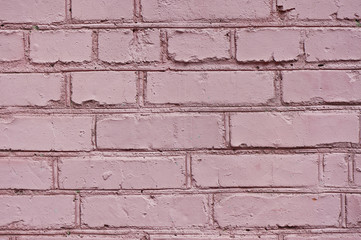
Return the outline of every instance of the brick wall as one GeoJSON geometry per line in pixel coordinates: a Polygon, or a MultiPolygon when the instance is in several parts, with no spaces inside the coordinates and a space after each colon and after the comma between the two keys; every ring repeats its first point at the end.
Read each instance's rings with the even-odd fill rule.
{"type": "Polygon", "coordinates": [[[101,240],[129,239],[156,240],[315,240],[361,240],[361,156],[360,133],[361,75],[361,0],[10,0],[0,0],[0,240],[101,240]]]}

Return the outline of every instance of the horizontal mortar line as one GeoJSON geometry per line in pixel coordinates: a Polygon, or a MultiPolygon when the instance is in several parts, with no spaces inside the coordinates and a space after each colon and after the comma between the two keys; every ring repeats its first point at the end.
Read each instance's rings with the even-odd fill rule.
{"type": "Polygon", "coordinates": [[[123,71],[237,71],[241,70],[246,71],[288,71],[311,70],[350,70],[361,69],[361,60],[331,60],[306,62],[301,59],[290,61],[281,61],[277,62],[273,61],[257,61],[251,60],[247,61],[225,60],[208,61],[205,59],[198,62],[179,62],[175,61],[159,62],[126,62],[128,63],[116,62],[111,63],[105,62],[93,62],[89,61],[81,62],[62,62],[58,61],[54,63],[29,63],[21,61],[9,62],[0,62],[0,72],[12,73],[27,72],[41,73],[58,72],[102,71],[106,70],[123,71]]]}
{"type": "Polygon", "coordinates": [[[361,194],[361,190],[359,186],[355,186],[352,188],[314,188],[310,189],[309,187],[274,187],[227,187],[211,188],[171,189],[132,189],[127,190],[121,189],[113,189],[115,190],[107,189],[74,189],[38,190],[14,189],[10,190],[0,189],[0,196],[75,196],[79,194],[83,197],[100,196],[147,196],[151,195],[159,196],[193,195],[222,194],[239,194],[243,195],[254,194],[279,194],[284,195],[293,194],[297,195],[308,194],[312,195],[333,194],[361,194]]]}
{"type": "Polygon", "coordinates": [[[186,114],[202,112],[203,113],[210,113],[216,115],[225,112],[235,113],[242,112],[298,112],[302,111],[313,112],[325,112],[334,111],[334,113],[350,113],[348,112],[358,113],[361,109],[361,105],[305,105],[303,106],[264,106],[244,107],[240,106],[234,107],[218,107],[214,106],[194,107],[154,107],[132,108],[43,108],[21,107],[12,107],[0,109],[0,113],[5,117],[5,115],[19,114],[20,115],[39,115],[43,114],[52,115],[95,115],[93,114],[101,115],[105,115],[104,117],[109,117],[106,115],[118,114],[120,115],[125,114],[146,114],[163,113],[186,114]]]}
{"type": "Polygon", "coordinates": [[[295,148],[281,149],[267,148],[240,149],[204,150],[197,150],[191,151],[187,150],[171,151],[173,150],[155,151],[151,151],[143,152],[135,150],[133,151],[98,151],[86,152],[82,151],[76,152],[68,152],[60,151],[56,152],[22,151],[0,151],[0,158],[18,157],[29,158],[29,157],[36,158],[67,158],[88,157],[93,159],[100,158],[102,159],[119,158],[155,157],[178,157],[180,156],[185,157],[187,153],[194,155],[201,155],[205,154],[210,155],[262,155],[268,154],[269,155],[275,154],[276,155],[303,154],[316,154],[339,153],[350,153],[361,154],[361,148],[352,148],[354,147],[347,148],[333,147],[331,148],[305,148],[299,149],[295,148]]]}
{"type": "Polygon", "coordinates": [[[123,23],[114,21],[114,22],[101,23],[97,22],[81,23],[74,23],[44,24],[36,23],[26,24],[6,23],[2,23],[5,25],[0,27],[0,30],[14,30],[18,29],[29,30],[33,30],[33,26],[38,26],[37,32],[42,30],[75,29],[113,29],[136,28],[167,28],[171,29],[176,28],[183,28],[187,29],[194,28],[262,28],[318,28],[359,28],[355,20],[343,21],[301,21],[303,20],[295,21],[277,21],[265,19],[261,21],[250,21],[238,20],[238,22],[226,22],[222,23],[218,22],[183,22],[161,23],[147,23],[143,22],[139,23],[123,23]]]}
{"type": "Polygon", "coordinates": [[[116,229],[86,229],[72,228],[59,230],[57,229],[32,229],[24,230],[12,229],[0,230],[0,235],[41,235],[45,236],[58,235],[65,235],[69,230],[71,234],[90,235],[137,235],[147,233],[153,235],[172,235],[175,233],[181,236],[200,235],[217,235],[221,234],[230,235],[247,235],[262,234],[266,235],[285,234],[317,234],[328,233],[332,234],[345,233],[361,233],[361,228],[355,227],[342,228],[322,227],[308,227],[310,228],[302,227],[298,227],[286,229],[287,228],[281,229],[283,228],[276,229],[260,227],[242,227],[226,229],[218,228],[197,228],[193,227],[189,228],[178,228],[168,227],[160,228],[138,227],[120,227],[116,229]]]}
{"type": "Polygon", "coordinates": [[[231,151],[235,152],[240,151],[305,151],[312,151],[321,153],[325,153],[325,150],[332,151],[336,148],[340,151],[345,151],[352,152],[361,150],[361,145],[358,143],[354,143],[342,142],[340,143],[336,143],[324,144],[317,146],[300,146],[280,147],[264,146],[266,147],[258,146],[251,147],[213,148],[175,148],[169,149],[165,148],[153,149],[143,149],[139,148],[135,149],[124,149],[120,148],[116,149],[104,149],[100,148],[93,150],[85,151],[87,150],[71,150],[67,151],[61,150],[40,150],[0,149],[0,156],[6,154],[17,152],[17,153],[32,154],[38,153],[40,155],[46,153],[51,154],[54,156],[57,154],[61,155],[62,154],[106,154],[110,152],[115,153],[142,154],[161,153],[165,152],[172,153],[180,153],[189,152],[193,154],[195,152],[203,152],[208,151],[208,152],[231,151]]]}

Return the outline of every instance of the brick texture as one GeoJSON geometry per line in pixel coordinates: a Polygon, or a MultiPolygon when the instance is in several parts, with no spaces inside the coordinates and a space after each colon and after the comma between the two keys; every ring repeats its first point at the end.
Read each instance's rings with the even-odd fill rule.
{"type": "Polygon", "coordinates": [[[0,240],[173,240],[361,240],[361,41],[361,0],[0,0],[0,240]]]}

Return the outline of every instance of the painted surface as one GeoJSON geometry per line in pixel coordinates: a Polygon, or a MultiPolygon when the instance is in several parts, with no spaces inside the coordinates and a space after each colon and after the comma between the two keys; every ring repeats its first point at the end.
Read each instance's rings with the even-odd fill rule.
{"type": "Polygon", "coordinates": [[[340,240],[361,240],[361,162],[360,127],[361,91],[361,0],[5,0],[0,0],[0,240],[114,240],[118,239],[161,240],[340,240]]]}

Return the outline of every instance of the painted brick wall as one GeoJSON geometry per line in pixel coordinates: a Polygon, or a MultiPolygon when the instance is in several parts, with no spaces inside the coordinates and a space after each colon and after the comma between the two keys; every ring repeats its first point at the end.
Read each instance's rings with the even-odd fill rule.
{"type": "Polygon", "coordinates": [[[114,240],[118,239],[161,240],[356,240],[361,239],[361,158],[360,132],[361,78],[361,0],[0,0],[0,240],[114,240]]]}

